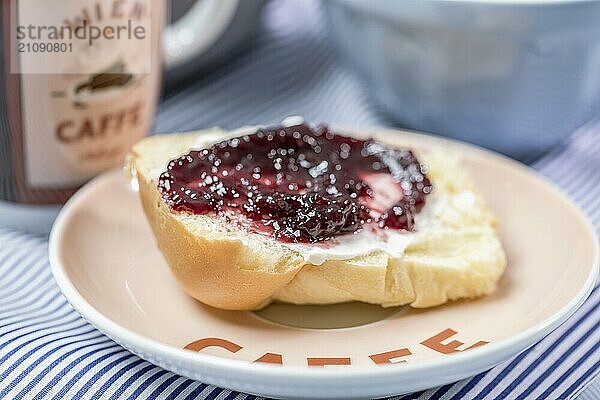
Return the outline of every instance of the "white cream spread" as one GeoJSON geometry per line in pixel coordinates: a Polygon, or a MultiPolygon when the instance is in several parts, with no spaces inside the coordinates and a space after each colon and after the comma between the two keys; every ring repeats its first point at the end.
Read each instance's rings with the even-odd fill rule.
{"type": "Polygon", "coordinates": [[[376,251],[383,251],[393,257],[398,257],[402,255],[407,247],[411,242],[415,234],[411,232],[402,232],[389,230],[385,232],[385,236],[371,230],[362,230],[354,234],[349,234],[330,239],[323,243],[311,244],[283,244],[287,247],[298,252],[302,255],[306,262],[315,265],[320,265],[329,260],[347,260],[376,251]]]}
{"type": "MultiPolygon", "coordinates": [[[[282,243],[286,247],[300,253],[307,262],[314,265],[320,265],[329,260],[347,260],[377,251],[382,251],[395,258],[402,256],[415,237],[417,233],[387,229],[383,230],[377,229],[364,229],[353,234],[342,235],[317,244],[291,243],[282,243]]],[[[426,229],[435,223],[435,217],[440,211],[447,200],[443,193],[435,192],[428,197],[425,207],[416,215],[416,231],[426,229]]]]}

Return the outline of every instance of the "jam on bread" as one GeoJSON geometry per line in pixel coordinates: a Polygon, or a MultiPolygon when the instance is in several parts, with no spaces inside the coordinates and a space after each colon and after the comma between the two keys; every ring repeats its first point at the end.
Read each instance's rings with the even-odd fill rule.
{"type": "Polygon", "coordinates": [[[414,218],[424,205],[428,194],[432,192],[432,185],[426,175],[427,169],[410,150],[393,148],[372,140],[361,140],[339,135],[322,126],[315,128],[303,124],[294,126],[259,129],[256,133],[223,141],[205,149],[192,151],[170,162],[158,181],[159,192],[172,211],[200,214],[233,212],[244,216],[252,222],[253,229],[267,233],[279,240],[295,243],[312,243],[355,232],[367,225],[375,229],[415,230],[414,218]]]}

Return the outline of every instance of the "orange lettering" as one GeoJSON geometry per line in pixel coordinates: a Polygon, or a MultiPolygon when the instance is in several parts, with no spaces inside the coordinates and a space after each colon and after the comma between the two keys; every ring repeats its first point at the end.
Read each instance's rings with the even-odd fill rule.
{"type": "Polygon", "coordinates": [[[281,354],[271,353],[265,353],[264,355],[254,361],[255,362],[267,363],[274,364],[278,364],[283,365],[283,358],[281,354]]]}
{"type": "MultiPolygon", "coordinates": [[[[464,351],[457,348],[465,344],[464,343],[456,340],[454,340],[448,343],[444,344],[442,342],[457,334],[457,332],[451,329],[447,329],[425,340],[421,344],[433,350],[443,354],[450,354],[455,352],[464,351]]],[[[490,343],[485,341],[480,341],[464,349],[466,350],[481,346],[490,343]]]]}
{"type": "Polygon", "coordinates": [[[326,357],[322,358],[314,358],[311,357],[307,358],[308,366],[320,367],[324,367],[326,365],[351,365],[351,360],[349,357],[329,358],[326,357]]]}
{"type": "Polygon", "coordinates": [[[197,340],[186,345],[184,348],[189,350],[196,351],[200,351],[206,348],[211,347],[219,347],[224,349],[232,353],[236,353],[244,347],[237,345],[237,344],[227,340],[218,338],[205,338],[203,339],[197,340]]]}
{"type": "MultiPolygon", "coordinates": [[[[369,356],[375,364],[395,364],[392,360],[397,358],[404,357],[408,356],[413,354],[406,348],[401,348],[403,349],[399,349],[377,354],[371,355],[369,356]]],[[[405,363],[407,360],[400,360],[395,363],[405,363]]]]}

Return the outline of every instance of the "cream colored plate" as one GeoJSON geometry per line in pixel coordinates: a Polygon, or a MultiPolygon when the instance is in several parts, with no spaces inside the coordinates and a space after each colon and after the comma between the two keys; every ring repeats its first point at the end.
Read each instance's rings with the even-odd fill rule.
{"type": "Polygon", "coordinates": [[[496,293],[482,300],[454,303],[427,310],[400,309],[388,310],[362,304],[350,304],[326,307],[298,307],[275,305],[259,313],[221,311],[207,307],[188,297],[178,286],[156,246],[137,197],[120,170],[98,177],[75,195],[62,211],[52,232],[50,249],[53,272],[65,296],[81,314],[99,329],[131,351],[156,364],[183,375],[217,385],[262,395],[285,397],[370,397],[404,393],[447,383],[478,373],[520,352],[552,331],[579,307],[591,291],[597,273],[598,241],[590,226],[578,209],[554,188],[529,169],[509,159],[466,145],[425,136],[389,131],[379,139],[416,148],[443,146],[457,150],[464,156],[464,163],[500,220],[502,240],[508,255],[509,265],[496,293]]]}

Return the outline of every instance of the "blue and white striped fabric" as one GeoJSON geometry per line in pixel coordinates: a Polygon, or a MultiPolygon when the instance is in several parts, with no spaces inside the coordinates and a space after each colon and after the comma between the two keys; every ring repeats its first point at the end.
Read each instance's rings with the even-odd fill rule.
{"type": "MultiPolygon", "coordinates": [[[[47,259],[47,239],[0,229],[0,399],[64,398],[107,399],[252,399],[256,397],[213,387],[172,374],[134,356],[91,327],[64,300],[52,278],[47,259]]],[[[257,38],[256,48],[218,72],[168,97],[161,106],[156,126],[157,131],[185,130],[217,125],[229,128],[252,123],[274,123],[291,114],[301,114],[309,120],[361,126],[390,125],[389,121],[372,106],[358,80],[337,59],[321,32],[318,9],[309,1],[275,1],[270,4],[266,17],[267,27],[257,38]]],[[[579,311],[562,326],[531,349],[487,372],[458,383],[399,398],[422,399],[530,399],[571,399],[582,393],[600,371],[600,289],[597,288],[579,311]]],[[[535,168],[557,184],[586,211],[596,228],[600,230],[600,124],[584,127],[559,148],[534,164],[535,168]]],[[[600,391],[592,389],[580,398],[599,399],[600,391]]]]}

